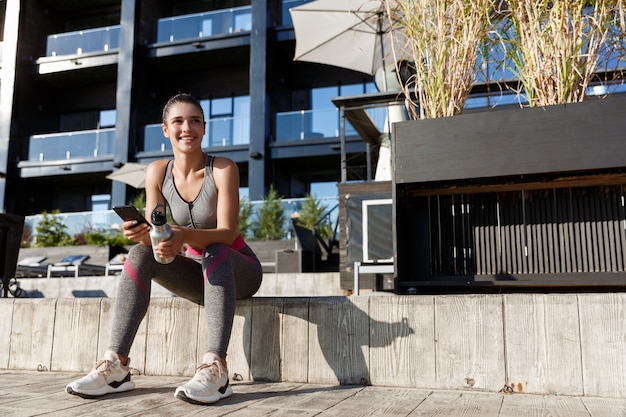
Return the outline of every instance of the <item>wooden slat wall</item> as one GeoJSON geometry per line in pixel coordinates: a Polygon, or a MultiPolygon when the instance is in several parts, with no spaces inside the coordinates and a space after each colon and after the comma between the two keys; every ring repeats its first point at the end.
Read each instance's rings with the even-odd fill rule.
{"type": "Polygon", "coordinates": [[[611,186],[539,190],[478,194],[434,196],[430,197],[431,257],[431,272],[433,276],[518,274],[535,274],[613,272],[624,272],[624,251],[626,247],[626,217],[624,213],[624,194],[622,185],[611,186]]]}
{"type": "MultiPolygon", "coordinates": [[[[496,392],[507,385],[517,392],[565,395],[580,395],[626,398],[626,380],[623,376],[626,368],[626,328],[623,324],[626,293],[602,294],[492,294],[279,298],[252,298],[238,302],[228,357],[230,375],[237,374],[245,379],[312,383],[371,384],[385,386],[496,392]]],[[[106,348],[110,331],[111,303],[105,299],[0,299],[0,341],[5,348],[0,369],[87,372],[106,348]]],[[[154,298],[131,352],[131,365],[143,374],[192,376],[194,364],[202,357],[206,334],[206,320],[201,307],[181,299],[154,298]]]]}

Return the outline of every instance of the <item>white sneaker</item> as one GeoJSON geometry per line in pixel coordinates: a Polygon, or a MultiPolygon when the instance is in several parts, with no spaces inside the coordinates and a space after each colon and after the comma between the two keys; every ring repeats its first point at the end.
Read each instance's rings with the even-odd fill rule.
{"type": "Polygon", "coordinates": [[[123,366],[116,354],[105,354],[105,358],[97,362],[94,368],[91,372],[82,378],[67,385],[65,391],[70,394],[77,395],[86,398],[99,396],[107,394],[132,390],[136,386],[130,379],[129,358],[127,365],[123,366]]]}
{"type": "Polygon", "coordinates": [[[195,376],[188,382],[182,386],[177,388],[174,394],[176,398],[195,404],[211,404],[228,397],[232,395],[232,388],[229,384],[228,372],[225,366],[219,360],[215,360],[209,364],[203,363],[196,370],[195,376]]]}

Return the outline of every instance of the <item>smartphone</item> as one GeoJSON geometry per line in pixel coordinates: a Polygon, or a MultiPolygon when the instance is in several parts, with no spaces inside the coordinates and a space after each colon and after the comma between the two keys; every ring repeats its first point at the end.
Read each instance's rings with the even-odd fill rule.
{"type": "Polygon", "coordinates": [[[141,214],[137,208],[131,205],[127,205],[125,206],[121,206],[113,207],[113,209],[124,221],[135,220],[137,221],[137,225],[144,223],[149,224],[145,217],[141,214]]]}

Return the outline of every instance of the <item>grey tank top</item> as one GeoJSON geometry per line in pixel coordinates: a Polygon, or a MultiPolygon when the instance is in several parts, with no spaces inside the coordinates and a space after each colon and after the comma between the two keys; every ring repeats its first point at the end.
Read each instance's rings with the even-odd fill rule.
{"type": "Polygon", "coordinates": [[[214,156],[208,155],[203,184],[198,194],[194,200],[189,202],[182,198],[178,191],[174,182],[174,178],[172,172],[173,164],[173,160],[170,160],[167,165],[162,186],[162,192],[169,205],[172,218],[177,225],[199,229],[215,229],[217,226],[217,192],[213,176],[213,166],[214,156]]]}

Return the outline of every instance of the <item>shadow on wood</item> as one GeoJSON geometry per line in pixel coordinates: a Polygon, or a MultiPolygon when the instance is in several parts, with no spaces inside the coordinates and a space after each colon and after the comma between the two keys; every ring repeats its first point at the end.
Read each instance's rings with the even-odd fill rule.
{"type": "Polygon", "coordinates": [[[371,385],[369,348],[386,348],[397,343],[397,339],[406,338],[415,333],[406,316],[397,321],[380,321],[370,317],[368,299],[353,299],[345,297],[318,297],[313,300],[309,298],[258,298],[253,301],[250,317],[243,317],[243,348],[250,372],[250,379],[257,381],[282,381],[309,382],[314,381],[330,383],[371,385]],[[273,351],[277,354],[267,354],[273,351]]]}

